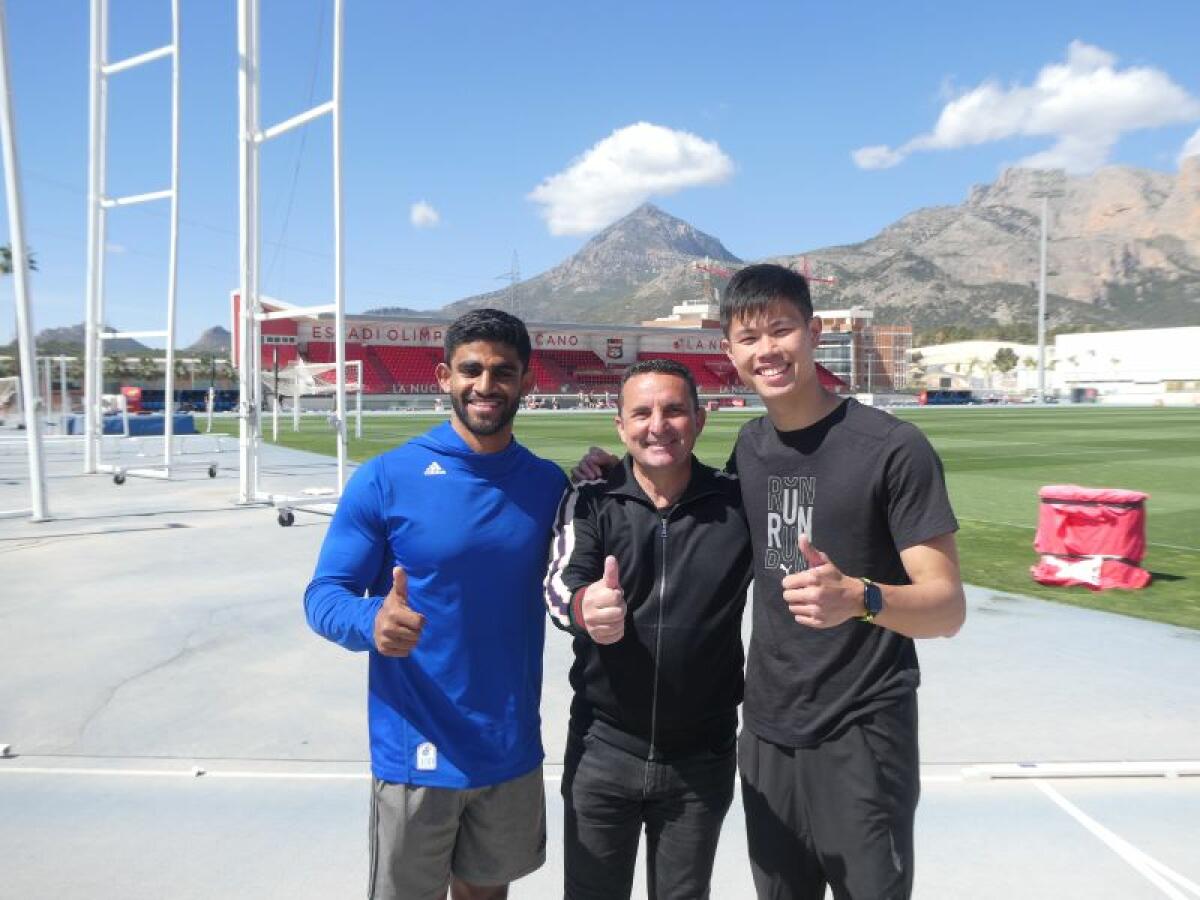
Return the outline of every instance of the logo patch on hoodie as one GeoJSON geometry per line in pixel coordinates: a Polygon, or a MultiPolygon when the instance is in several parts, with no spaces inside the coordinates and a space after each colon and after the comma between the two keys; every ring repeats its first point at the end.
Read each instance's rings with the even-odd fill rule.
{"type": "Polygon", "coordinates": [[[424,742],[419,745],[416,750],[416,768],[421,771],[434,771],[437,767],[437,749],[435,745],[429,742],[424,742]]]}

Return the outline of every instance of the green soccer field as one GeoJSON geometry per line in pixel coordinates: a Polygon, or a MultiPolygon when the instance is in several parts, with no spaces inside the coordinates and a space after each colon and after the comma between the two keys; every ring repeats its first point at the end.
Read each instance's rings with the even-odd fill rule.
{"type": "MultiPolygon", "coordinates": [[[[945,464],[952,501],[961,525],[958,540],[965,580],[973,584],[1200,629],[1200,409],[1034,408],[985,408],[903,409],[897,414],[918,424],[937,448],[945,464]],[[1092,593],[1083,588],[1047,588],[1033,582],[1028,573],[1036,557],[1032,549],[1037,513],[1037,491],[1041,485],[1066,483],[1147,491],[1148,552],[1142,564],[1154,574],[1154,582],[1145,591],[1092,593]]],[[[618,447],[610,413],[565,414],[523,414],[517,418],[517,437],[537,453],[570,468],[590,444],[618,447]]],[[[366,416],[361,440],[351,439],[350,454],[362,461],[418,434],[445,417],[429,415],[366,416]]],[[[751,414],[736,412],[712,414],[696,451],[705,462],[721,466],[729,455],[739,427],[751,414]]],[[[322,453],[333,453],[333,438],[322,418],[309,417],[295,435],[288,417],[279,422],[282,444],[322,453]]],[[[217,426],[236,433],[236,423],[226,421],[217,426]]]]}

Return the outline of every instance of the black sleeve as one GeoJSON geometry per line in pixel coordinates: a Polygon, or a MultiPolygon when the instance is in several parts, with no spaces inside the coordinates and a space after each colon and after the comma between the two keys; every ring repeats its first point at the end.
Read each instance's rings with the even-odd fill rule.
{"type": "Polygon", "coordinates": [[[941,535],[957,531],[959,526],[950,504],[941,460],[927,439],[919,429],[907,422],[895,427],[889,438],[893,446],[888,456],[885,474],[885,486],[889,528],[898,551],[926,542],[941,535]]]}
{"type": "Polygon", "coordinates": [[[594,503],[585,486],[573,486],[564,493],[556,515],[551,543],[549,564],[544,583],[544,598],[551,621],[559,628],[575,634],[584,634],[582,627],[575,622],[572,612],[572,600],[576,592],[603,577],[604,554],[602,539],[598,528],[594,503]]]}
{"type": "Polygon", "coordinates": [[[735,476],[738,474],[737,461],[737,446],[736,443],[730,454],[724,466],[723,471],[728,474],[735,476]]]}

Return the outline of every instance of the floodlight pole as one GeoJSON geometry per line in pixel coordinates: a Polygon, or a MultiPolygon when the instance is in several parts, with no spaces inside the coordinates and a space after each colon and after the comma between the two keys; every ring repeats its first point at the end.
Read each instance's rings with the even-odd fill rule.
{"type": "Polygon", "coordinates": [[[1062,172],[1056,171],[1044,177],[1044,182],[1032,196],[1041,198],[1040,264],[1037,323],[1038,363],[1037,362],[1038,384],[1037,392],[1038,402],[1046,403],[1045,337],[1048,223],[1048,198],[1062,196],[1063,191],[1053,186],[1051,180],[1061,177],[1062,172]]]}
{"type": "Polygon", "coordinates": [[[42,440],[42,418],[39,414],[33,320],[30,302],[28,254],[24,236],[24,223],[8,65],[8,45],[4,2],[0,0],[0,142],[2,149],[16,309],[20,387],[25,414],[25,427],[30,479],[31,508],[10,514],[30,513],[31,521],[44,521],[49,518],[42,440]]]}
{"type": "Polygon", "coordinates": [[[1040,267],[1037,323],[1038,363],[1038,398],[1042,403],[1046,400],[1045,377],[1045,330],[1046,306],[1047,237],[1048,196],[1042,194],[1041,201],[1040,267]]]}

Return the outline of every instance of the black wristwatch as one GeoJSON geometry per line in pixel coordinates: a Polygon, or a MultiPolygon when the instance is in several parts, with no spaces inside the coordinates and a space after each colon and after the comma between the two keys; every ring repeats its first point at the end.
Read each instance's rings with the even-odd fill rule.
{"type": "Polygon", "coordinates": [[[884,602],[881,587],[865,577],[860,579],[863,583],[863,603],[866,610],[865,614],[859,617],[860,621],[872,623],[877,615],[883,610],[884,602]]]}

